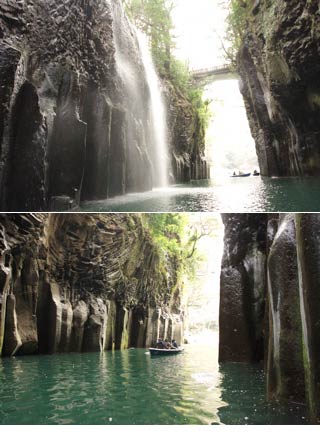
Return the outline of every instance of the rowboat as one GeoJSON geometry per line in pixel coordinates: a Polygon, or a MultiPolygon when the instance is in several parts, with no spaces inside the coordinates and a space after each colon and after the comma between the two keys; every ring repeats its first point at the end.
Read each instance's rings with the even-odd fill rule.
{"type": "Polygon", "coordinates": [[[156,356],[163,355],[167,356],[174,355],[181,353],[184,351],[184,348],[169,349],[165,349],[149,348],[149,349],[151,356],[156,356]]]}
{"type": "Polygon", "coordinates": [[[235,178],[246,177],[250,177],[251,175],[251,173],[249,173],[245,174],[233,175],[231,177],[235,178]]]}

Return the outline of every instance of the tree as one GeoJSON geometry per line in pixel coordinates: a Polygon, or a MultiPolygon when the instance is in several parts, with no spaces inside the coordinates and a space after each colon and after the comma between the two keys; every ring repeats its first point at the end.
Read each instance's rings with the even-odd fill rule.
{"type": "Polygon", "coordinates": [[[228,57],[234,65],[236,61],[237,54],[241,45],[242,44],[247,27],[248,11],[247,2],[243,0],[228,0],[228,5],[229,13],[227,19],[227,30],[225,38],[230,44],[230,48],[226,49],[224,45],[222,45],[228,57]]]}
{"type": "Polygon", "coordinates": [[[125,3],[127,12],[135,26],[143,32],[149,39],[154,60],[159,71],[162,75],[170,71],[171,52],[174,45],[171,33],[173,26],[171,15],[174,4],[172,0],[126,0],[125,3]]]}
{"type": "Polygon", "coordinates": [[[154,242],[158,246],[160,255],[166,258],[167,256],[174,257],[183,272],[188,274],[189,278],[193,278],[199,261],[203,258],[197,251],[198,244],[203,237],[209,236],[214,237],[219,229],[219,226],[215,217],[211,215],[197,214],[167,213],[169,214],[145,214],[147,225],[154,242]]]}

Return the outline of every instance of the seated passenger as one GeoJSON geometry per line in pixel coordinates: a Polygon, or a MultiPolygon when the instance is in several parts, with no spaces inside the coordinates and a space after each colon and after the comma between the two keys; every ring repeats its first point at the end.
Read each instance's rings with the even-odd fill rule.
{"type": "Polygon", "coordinates": [[[178,347],[178,345],[176,341],[174,340],[173,339],[171,344],[174,349],[177,349],[178,347]]]}
{"type": "Polygon", "coordinates": [[[156,347],[158,349],[165,349],[166,347],[166,346],[164,342],[160,337],[157,342],[156,347]]]}

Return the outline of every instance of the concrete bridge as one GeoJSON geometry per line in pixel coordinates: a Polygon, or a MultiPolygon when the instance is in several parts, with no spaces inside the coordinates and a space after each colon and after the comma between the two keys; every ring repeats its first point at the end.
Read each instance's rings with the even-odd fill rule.
{"type": "Polygon", "coordinates": [[[215,81],[219,80],[230,79],[234,79],[238,78],[238,74],[235,68],[232,64],[222,64],[224,65],[215,66],[211,68],[197,70],[191,71],[191,75],[195,83],[203,85],[209,84],[215,81]]]}

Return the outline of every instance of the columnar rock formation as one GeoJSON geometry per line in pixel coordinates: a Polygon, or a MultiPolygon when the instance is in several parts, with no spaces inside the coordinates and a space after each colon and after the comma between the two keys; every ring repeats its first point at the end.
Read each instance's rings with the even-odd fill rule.
{"type": "Polygon", "coordinates": [[[138,215],[33,214],[17,215],[2,214],[0,218],[1,288],[0,354],[7,356],[40,353],[99,351],[103,350],[150,346],[159,337],[173,338],[181,343],[183,336],[183,313],[180,308],[176,261],[168,260],[165,266],[160,261],[159,255],[138,215]]]}
{"type": "MultiPolygon", "coordinates": [[[[1,211],[38,211],[50,208],[64,210],[81,198],[88,200],[106,198],[132,191],[143,191],[151,189],[155,184],[154,180],[156,164],[150,116],[150,92],[136,34],[125,15],[120,0],[7,0],[0,4],[0,205],[1,211]]],[[[178,168],[173,170],[176,179],[201,178],[205,172],[198,147],[193,139],[188,138],[183,146],[187,161],[192,172],[183,177],[178,168]]],[[[173,164],[176,160],[176,150],[172,150],[173,164]]]]}
{"type": "Polygon", "coordinates": [[[188,100],[174,87],[170,83],[166,82],[165,87],[165,94],[167,98],[169,136],[172,154],[172,168],[173,178],[178,182],[184,183],[193,180],[207,179],[210,178],[210,166],[205,156],[205,147],[206,131],[203,123],[188,100]]]}
{"type": "Polygon", "coordinates": [[[243,3],[247,20],[243,43],[238,56],[238,63],[241,80],[241,87],[253,136],[256,142],[257,153],[262,174],[268,176],[281,176],[318,175],[320,168],[320,156],[318,147],[320,140],[319,124],[320,98],[319,73],[320,69],[319,56],[320,41],[319,4],[318,0],[279,0],[275,1],[263,0],[250,0],[243,3]]]}
{"type": "Polygon", "coordinates": [[[263,357],[263,323],[265,304],[265,268],[266,256],[265,247],[266,225],[267,221],[265,215],[242,215],[232,214],[223,216],[225,227],[225,246],[222,264],[221,281],[220,316],[220,361],[225,362],[239,361],[243,362],[260,361],[263,357]]]}
{"type": "Polygon", "coordinates": [[[312,421],[320,422],[319,374],[320,314],[318,293],[320,286],[320,214],[297,214],[273,215],[239,214],[223,216],[226,228],[225,251],[222,265],[221,286],[220,334],[220,362],[230,361],[239,362],[264,360],[267,379],[267,393],[270,400],[307,403],[312,421]]]}

